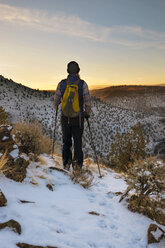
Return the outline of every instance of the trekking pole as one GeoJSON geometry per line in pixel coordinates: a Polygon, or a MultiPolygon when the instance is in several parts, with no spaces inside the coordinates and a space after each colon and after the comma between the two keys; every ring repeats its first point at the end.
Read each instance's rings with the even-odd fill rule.
{"type": "Polygon", "coordinates": [[[54,152],[55,138],[56,127],[57,121],[58,107],[57,105],[57,107],[55,117],[55,124],[53,133],[52,146],[52,159],[53,157],[54,152]]]}
{"type": "Polygon", "coordinates": [[[98,177],[102,178],[102,177],[99,164],[98,159],[96,152],[96,151],[93,139],[91,130],[90,125],[88,118],[86,118],[87,123],[89,128],[89,130],[91,141],[91,147],[93,148],[95,155],[96,162],[98,167],[99,173],[100,176],[98,177]]]}

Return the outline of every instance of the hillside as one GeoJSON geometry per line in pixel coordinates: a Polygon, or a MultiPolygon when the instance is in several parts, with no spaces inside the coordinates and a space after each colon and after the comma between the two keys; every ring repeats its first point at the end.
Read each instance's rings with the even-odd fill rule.
{"type": "Polygon", "coordinates": [[[160,115],[165,116],[165,87],[163,86],[137,86],[131,85],[133,86],[114,86],[96,90],[91,90],[91,95],[92,95],[106,102],[111,104],[113,106],[119,107],[127,109],[137,110],[156,114],[160,115]]]}
{"type": "MultiPolygon", "coordinates": [[[[131,126],[135,125],[136,123],[140,121],[150,138],[150,142],[149,147],[151,152],[153,152],[155,146],[160,140],[164,138],[165,127],[162,116],[148,111],[147,112],[137,109],[139,108],[133,109],[131,104],[129,109],[127,104],[123,106],[116,106],[122,104],[124,96],[123,94],[123,98],[115,96],[114,98],[117,103],[115,107],[108,103],[100,101],[96,98],[92,98],[92,108],[90,121],[92,133],[94,140],[98,156],[108,160],[111,143],[117,131],[121,133],[127,132],[131,126]]],[[[45,132],[51,136],[54,129],[55,110],[51,99],[54,93],[43,91],[37,91],[16,83],[1,76],[0,79],[0,106],[3,106],[10,115],[10,121],[14,123],[27,120],[31,122],[35,120],[41,123],[45,132]]],[[[91,149],[89,132],[86,122],[85,126],[83,142],[83,148],[86,156],[94,156],[93,150],[91,149]]],[[[57,143],[61,144],[62,140],[61,136],[60,113],[59,110],[57,123],[56,136],[57,143]]],[[[160,106],[164,106],[165,102],[161,99],[164,99],[164,94],[160,93],[157,98],[157,102],[160,106]]],[[[155,105],[151,102],[153,107],[155,105]]],[[[142,104],[141,100],[139,104],[142,104]]]]}

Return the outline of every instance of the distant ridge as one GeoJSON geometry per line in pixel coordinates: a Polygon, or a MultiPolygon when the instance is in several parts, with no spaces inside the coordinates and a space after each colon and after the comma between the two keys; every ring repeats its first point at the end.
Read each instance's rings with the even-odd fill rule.
{"type": "Polygon", "coordinates": [[[160,93],[164,93],[165,95],[165,84],[163,85],[156,86],[158,85],[150,86],[143,85],[145,86],[139,85],[132,85],[116,86],[112,86],[100,89],[91,90],[91,95],[99,98],[102,100],[108,100],[109,98],[116,97],[131,97],[135,95],[153,94],[160,93]]]}
{"type": "Polygon", "coordinates": [[[21,88],[28,89],[26,90],[37,92],[35,91],[40,92],[48,92],[52,93],[56,91],[54,90],[44,90],[36,89],[26,86],[21,83],[18,83],[14,81],[11,79],[9,79],[5,77],[2,75],[0,75],[0,81],[4,81],[5,82],[10,83],[16,86],[20,86],[21,88]]]}

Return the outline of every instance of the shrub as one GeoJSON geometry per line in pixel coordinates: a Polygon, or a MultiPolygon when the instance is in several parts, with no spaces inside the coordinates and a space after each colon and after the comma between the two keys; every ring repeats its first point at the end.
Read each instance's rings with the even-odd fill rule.
{"type": "Polygon", "coordinates": [[[3,107],[0,106],[0,125],[5,124],[5,125],[8,124],[8,120],[6,119],[8,119],[8,115],[5,111],[3,107]]]}
{"type": "Polygon", "coordinates": [[[128,187],[125,194],[121,197],[120,202],[124,196],[128,195],[130,189],[133,193],[128,199],[128,207],[131,211],[136,212],[136,211],[145,215],[146,215],[152,219],[165,226],[165,215],[164,211],[165,205],[165,201],[164,197],[165,191],[165,184],[164,180],[165,170],[165,166],[162,162],[158,161],[154,158],[151,157],[144,160],[137,160],[132,164],[131,169],[128,170],[128,175],[126,178],[127,184],[128,182],[128,187]]]}
{"type": "Polygon", "coordinates": [[[20,151],[25,153],[28,154],[32,153],[37,156],[40,154],[45,153],[50,153],[51,149],[51,142],[50,138],[46,137],[42,132],[42,127],[38,122],[34,122],[31,124],[27,123],[29,122],[24,122],[22,123],[17,123],[12,131],[15,136],[16,144],[17,142],[20,147],[20,151]]]}
{"type": "Polygon", "coordinates": [[[130,128],[130,132],[122,134],[121,135],[118,131],[111,145],[111,148],[109,158],[109,165],[118,169],[122,171],[126,171],[129,167],[130,163],[132,163],[137,159],[142,159],[146,158],[148,154],[147,145],[149,143],[149,139],[145,134],[143,129],[141,123],[139,123],[135,126],[130,128]]]}
{"type": "Polygon", "coordinates": [[[0,173],[2,171],[4,166],[7,162],[8,160],[7,156],[7,152],[5,152],[0,158],[0,173]]]}
{"type": "Polygon", "coordinates": [[[129,186],[133,185],[136,195],[141,196],[153,195],[156,199],[160,199],[162,194],[165,193],[165,186],[164,179],[165,169],[165,165],[159,161],[156,160],[156,158],[149,157],[144,160],[136,160],[128,171],[128,175],[127,179],[126,179],[129,186]]]}

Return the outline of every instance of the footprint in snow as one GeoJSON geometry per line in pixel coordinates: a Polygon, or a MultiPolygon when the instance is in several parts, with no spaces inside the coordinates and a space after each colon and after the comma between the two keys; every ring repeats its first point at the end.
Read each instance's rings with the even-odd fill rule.
{"type": "Polygon", "coordinates": [[[106,206],[107,204],[108,203],[104,200],[105,201],[100,201],[99,204],[101,206],[106,206]]]}
{"type": "Polygon", "coordinates": [[[88,197],[89,202],[93,203],[94,202],[96,201],[96,195],[93,193],[89,193],[88,195],[89,199],[88,197]]]}
{"type": "Polygon", "coordinates": [[[109,225],[110,229],[117,230],[119,228],[113,223],[112,223],[109,225]]]}
{"type": "Polygon", "coordinates": [[[108,227],[105,221],[103,220],[99,220],[98,222],[98,226],[101,228],[107,228],[108,227]]]}
{"type": "Polygon", "coordinates": [[[112,193],[108,193],[107,192],[106,197],[110,199],[114,198],[114,194],[112,193]]]}

